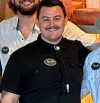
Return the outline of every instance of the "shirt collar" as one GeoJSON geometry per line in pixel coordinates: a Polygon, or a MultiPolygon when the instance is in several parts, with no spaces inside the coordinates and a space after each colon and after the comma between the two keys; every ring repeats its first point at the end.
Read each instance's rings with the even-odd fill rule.
{"type": "Polygon", "coordinates": [[[65,49],[67,49],[68,44],[67,46],[68,43],[68,40],[66,38],[62,37],[61,41],[57,44],[60,48],[65,49]]]}
{"type": "Polygon", "coordinates": [[[11,28],[15,29],[16,27],[17,29],[18,23],[18,16],[15,16],[13,19],[11,28]]]}
{"type": "MultiPolygon", "coordinates": [[[[37,39],[39,44],[43,47],[47,49],[50,48],[54,48],[55,45],[53,44],[48,43],[45,41],[41,39],[41,33],[38,37],[38,39],[37,39]]],[[[62,37],[61,41],[56,45],[63,49],[66,49],[67,44],[66,46],[67,41],[66,38],[64,38],[62,37]]]]}
{"type": "MultiPolygon", "coordinates": [[[[14,29],[17,29],[18,31],[18,25],[19,19],[18,21],[18,16],[15,16],[12,22],[12,26],[10,26],[14,29]]],[[[33,32],[35,30],[40,31],[39,27],[35,24],[34,29],[33,27],[33,32]]]]}
{"type": "Polygon", "coordinates": [[[40,33],[40,31],[39,27],[35,24],[34,29],[33,27],[33,31],[36,30],[34,31],[39,31],[40,33]]]}

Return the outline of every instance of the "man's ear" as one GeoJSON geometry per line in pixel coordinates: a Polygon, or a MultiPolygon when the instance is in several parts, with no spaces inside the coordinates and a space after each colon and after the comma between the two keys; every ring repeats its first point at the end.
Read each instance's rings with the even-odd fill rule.
{"type": "Polygon", "coordinates": [[[39,28],[39,21],[40,20],[36,19],[36,24],[39,28]]]}
{"type": "Polygon", "coordinates": [[[11,0],[13,4],[14,4],[14,0],[11,0]]]}
{"type": "Polygon", "coordinates": [[[43,0],[38,0],[41,2],[43,0]]]}
{"type": "Polygon", "coordinates": [[[65,17],[65,25],[66,25],[68,21],[67,17],[65,17]]]}
{"type": "Polygon", "coordinates": [[[38,0],[40,2],[43,0],[38,0]]]}

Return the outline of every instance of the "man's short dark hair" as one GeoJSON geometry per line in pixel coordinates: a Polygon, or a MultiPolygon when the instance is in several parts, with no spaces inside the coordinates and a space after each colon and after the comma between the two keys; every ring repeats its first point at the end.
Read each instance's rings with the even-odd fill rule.
{"type": "Polygon", "coordinates": [[[44,0],[42,1],[41,1],[38,7],[37,12],[37,19],[39,19],[39,15],[42,7],[44,6],[47,7],[60,6],[63,12],[65,18],[66,16],[66,11],[64,6],[62,2],[58,0],[44,0]]]}

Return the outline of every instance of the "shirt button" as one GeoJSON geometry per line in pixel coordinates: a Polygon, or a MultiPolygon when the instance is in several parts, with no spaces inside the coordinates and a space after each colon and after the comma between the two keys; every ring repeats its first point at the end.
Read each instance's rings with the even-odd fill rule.
{"type": "Polygon", "coordinates": [[[93,80],[93,77],[91,77],[91,80],[93,80]]]}
{"type": "Polygon", "coordinates": [[[21,39],[24,40],[24,38],[21,39]]]}
{"type": "Polygon", "coordinates": [[[62,82],[63,85],[66,83],[62,82]]]}
{"type": "Polygon", "coordinates": [[[61,98],[62,100],[62,95],[61,98]]]}
{"type": "Polygon", "coordinates": [[[40,71],[36,71],[37,75],[39,72],[40,71]]]}
{"type": "Polygon", "coordinates": [[[47,71],[50,71],[48,68],[47,71]]]}
{"type": "Polygon", "coordinates": [[[70,65],[72,66],[70,67],[75,68],[75,65],[73,64],[70,65]]]}

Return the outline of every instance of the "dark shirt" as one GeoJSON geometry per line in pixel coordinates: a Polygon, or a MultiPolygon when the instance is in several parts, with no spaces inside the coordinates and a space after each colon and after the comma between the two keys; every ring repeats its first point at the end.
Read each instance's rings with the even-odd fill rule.
{"type": "Polygon", "coordinates": [[[38,40],[23,47],[12,54],[7,64],[3,77],[1,85],[2,89],[6,91],[21,95],[19,101],[19,103],[80,103],[80,93],[82,77],[83,69],[82,71],[82,66],[84,62],[85,58],[84,49],[85,51],[85,49],[79,41],[73,41],[63,38],[57,46],[60,47],[60,50],[55,50],[54,45],[50,44],[46,42],[41,39],[41,35],[39,35],[38,40]],[[66,84],[69,84],[69,92],[67,92],[66,84]]]}
{"type": "MultiPolygon", "coordinates": [[[[0,76],[3,76],[2,75],[2,71],[1,60],[0,62],[0,76]]],[[[1,92],[1,77],[0,78],[0,94],[1,92]]]]}
{"type": "Polygon", "coordinates": [[[2,77],[2,71],[1,60],[0,63],[0,74],[2,77]]]}

